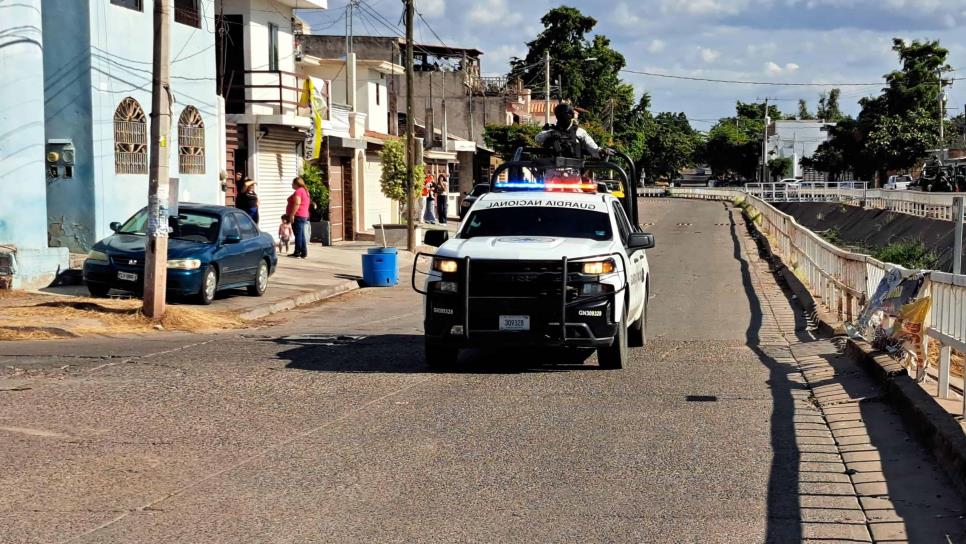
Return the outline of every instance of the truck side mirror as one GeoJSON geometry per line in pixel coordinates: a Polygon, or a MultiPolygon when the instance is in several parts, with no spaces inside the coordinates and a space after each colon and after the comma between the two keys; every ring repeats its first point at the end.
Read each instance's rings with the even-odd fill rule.
{"type": "Polygon", "coordinates": [[[424,244],[433,247],[439,247],[449,240],[449,234],[447,230],[441,229],[433,229],[427,231],[424,236],[424,244]]]}
{"type": "Polygon", "coordinates": [[[110,230],[111,230],[115,233],[119,231],[121,226],[120,222],[111,222],[109,225],[110,230]]]}
{"type": "Polygon", "coordinates": [[[630,233],[628,240],[628,248],[633,250],[644,249],[650,249],[655,247],[655,238],[653,234],[647,233],[630,233]]]}

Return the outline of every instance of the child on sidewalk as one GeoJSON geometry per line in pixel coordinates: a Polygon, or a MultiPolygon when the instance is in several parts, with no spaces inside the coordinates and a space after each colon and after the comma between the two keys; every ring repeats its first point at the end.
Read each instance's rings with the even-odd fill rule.
{"type": "Polygon", "coordinates": [[[286,213],[281,216],[281,222],[279,226],[278,235],[279,240],[278,245],[278,251],[280,252],[284,249],[285,253],[288,253],[289,249],[289,244],[293,237],[293,232],[289,217],[286,213]]]}

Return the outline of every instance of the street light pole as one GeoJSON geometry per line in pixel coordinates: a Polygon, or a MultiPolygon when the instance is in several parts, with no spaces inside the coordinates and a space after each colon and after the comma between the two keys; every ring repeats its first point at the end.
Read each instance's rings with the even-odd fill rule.
{"type": "Polygon", "coordinates": [[[768,124],[769,124],[768,109],[768,98],[765,98],[764,103],[764,129],[763,134],[762,157],[761,180],[762,183],[767,183],[768,179],[767,150],[768,124]]]}
{"type": "Polygon", "coordinates": [[[413,34],[414,0],[403,0],[406,8],[405,20],[406,28],[406,59],[405,63],[406,75],[407,101],[406,148],[407,174],[406,193],[408,223],[407,228],[407,251],[415,252],[416,243],[415,236],[415,199],[414,192],[416,180],[414,180],[415,165],[414,108],[413,55],[413,34]]]}
{"type": "Polygon", "coordinates": [[[550,55],[548,50],[545,54],[544,65],[545,63],[545,124],[550,124],[550,55]]]}
{"type": "Polygon", "coordinates": [[[168,245],[166,200],[169,180],[169,155],[168,138],[171,124],[169,82],[170,58],[170,41],[169,0],[155,0],[154,5],[154,30],[152,95],[150,158],[148,206],[148,223],[145,249],[144,290],[142,313],[149,318],[160,318],[165,312],[167,249],[168,245]]]}

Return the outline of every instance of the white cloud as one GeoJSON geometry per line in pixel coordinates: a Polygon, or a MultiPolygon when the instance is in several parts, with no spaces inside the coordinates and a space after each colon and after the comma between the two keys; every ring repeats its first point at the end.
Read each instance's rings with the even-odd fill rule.
{"type": "Polygon", "coordinates": [[[707,48],[699,48],[701,59],[706,63],[713,63],[721,56],[721,52],[713,49],[707,48]]]}
{"type": "Polygon", "coordinates": [[[659,53],[665,50],[667,44],[663,40],[657,39],[653,39],[650,43],[647,48],[648,52],[653,53],[659,53]]]}
{"type": "Polygon", "coordinates": [[[445,0],[415,0],[415,8],[426,17],[437,17],[442,16],[445,12],[445,0]]]}
{"type": "Polygon", "coordinates": [[[779,65],[774,62],[770,61],[765,64],[765,72],[768,74],[773,76],[781,74],[783,72],[783,68],[779,65]]]}
{"type": "Polygon", "coordinates": [[[492,25],[498,23],[502,26],[509,27],[518,23],[522,20],[522,15],[515,11],[511,12],[507,4],[507,0],[482,0],[476,3],[469,13],[469,21],[474,24],[481,25],[492,25]]]}
{"type": "Polygon", "coordinates": [[[743,11],[745,7],[749,4],[749,0],[662,0],[661,9],[664,13],[683,13],[691,15],[705,16],[722,15],[735,15],[743,11]]]}
{"type": "Polygon", "coordinates": [[[612,13],[611,20],[617,25],[629,29],[639,28],[643,22],[639,14],[639,10],[636,11],[631,9],[626,3],[622,1],[615,6],[612,13]]]}
{"type": "Polygon", "coordinates": [[[801,67],[797,64],[793,63],[787,63],[785,66],[785,71],[790,73],[795,72],[801,67]]]}

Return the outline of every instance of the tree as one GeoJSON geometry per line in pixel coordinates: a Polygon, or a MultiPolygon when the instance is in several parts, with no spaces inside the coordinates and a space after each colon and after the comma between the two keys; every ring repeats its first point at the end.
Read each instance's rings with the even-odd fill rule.
{"type": "Polygon", "coordinates": [[[484,126],[484,140],[487,146],[495,151],[503,160],[507,161],[511,159],[516,149],[520,147],[536,147],[535,137],[540,131],[540,127],[536,125],[493,125],[484,126]]]}
{"type": "Polygon", "coordinates": [[[805,99],[800,99],[798,107],[798,120],[811,120],[815,118],[808,110],[808,106],[805,99]]]}
{"type": "Polygon", "coordinates": [[[653,177],[666,177],[671,180],[683,168],[693,163],[694,156],[697,149],[697,135],[690,125],[684,113],[675,113],[664,112],[657,115],[654,120],[654,131],[646,138],[645,169],[653,177]]]}
{"type": "Polygon", "coordinates": [[[329,210],[329,189],[325,174],[325,170],[314,164],[307,162],[303,166],[303,171],[301,175],[306,184],[312,205],[310,211],[312,221],[318,221],[324,219],[328,220],[329,210]]]}
{"type": "Polygon", "coordinates": [[[383,149],[379,154],[382,164],[382,172],[380,180],[382,194],[390,199],[399,202],[404,209],[407,202],[406,186],[408,185],[414,195],[421,191],[424,175],[424,166],[418,163],[414,169],[413,178],[407,184],[406,143],[403,138],[390,138],[385,141],[383,149]]]}
{"type": "Polygon", "coordinates": [[[816,114],[817,118],[832,123],[840,121],[845,117],[841,111],[839,105],[839,100],[841,91],[837,88],[833,88],[828,92],[822,92],[820,96],[818,108],[816,114]]]}
{"type": "MultiPolygon", "coordinates": [[[[721,119],[709,132],[700,152],[700,156],[704,162],[708,164],[716,175],[734,174],[747,178],[753,178],[758,171],[761,158],[765,108],[763,103],[746,103],[738,101],[736,105],[736,116],[721,119]]],[[[775,105],[768,105],[768,117],[773,120],[780,120],[785,117],[775,105]]]]}
{"type": "Polygon", "coordinates": [[[768,161],[768,165],[769,173],[772,179],[779,179],[791,177],[793,173],[794,163],[792,159],[787,157],[777,157],[768,161]]]}
{"type": "Polygon", "coordinates": [[[623,82],[618,75],[626,65],[625,57],[611,47],[611,42],[606,36],[598,34],[591,41],[586,37],[598,23],[593,17],[583,15],[577,8],[562,6],[550,10],[541,19],[544,29],[535,39],[527,43],[528,53],[523,59],[515,58],[511,60],[510,78],[523,80],[524,84],[534,90],[533,99],[544,99],[545,55],[549,52],[551,59],[550,73],[552,82],[560,82],[557,96],[587,110],[591,119],[618,126],[625,121],[634,103],[633,87],[623,82]]]}

